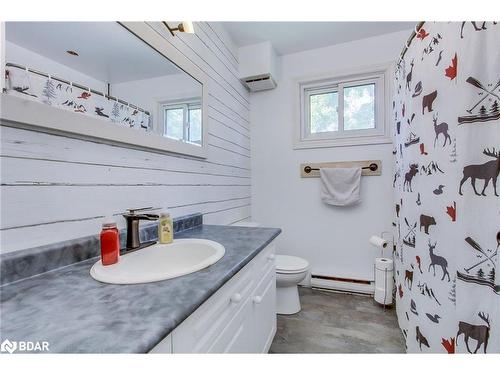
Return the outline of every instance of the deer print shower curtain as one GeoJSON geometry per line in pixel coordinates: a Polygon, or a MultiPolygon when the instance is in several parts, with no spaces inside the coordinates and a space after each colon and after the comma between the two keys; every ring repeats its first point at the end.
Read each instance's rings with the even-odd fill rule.
{"type": "Polygon", "coordinates": [[[32,100],[37,101],[66,110],[85,115],[94,117],[117,125],[124,126],[147,132],[151,130],[151,121],[150,114],[119,102],[94,93],[89,90],[83,90],[73,85],[58,81],[50,77],[47,78],[20,68],[9,66],[6,72],[6,92],[9,94],[32,100]]]}
{"type": "Polygon", "coordinates": [[[500,352],[500,238],[500,188],[497,184],[500,167],[500,25],[493,22],[424,23],[396,68],[393,106],[395,171],[394,180],[396,218],[395,223],[396,307],[400,326],[406,339],[407,352],[440,353],[496,353],[500,352]]]}

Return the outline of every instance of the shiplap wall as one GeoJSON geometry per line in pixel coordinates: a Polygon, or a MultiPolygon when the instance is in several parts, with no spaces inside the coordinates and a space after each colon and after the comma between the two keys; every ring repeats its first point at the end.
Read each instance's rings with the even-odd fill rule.
{"type": "Polygon", "coordinates": [[[168,210],[174,217],[199,212],[204,213],[204,222],[211,224],[228,224],[249,218],[251,198],[249,113],[249,95],[237,78],[238,63],[236,50],[224,30],[214,23],[195,23],[196,34],[171,36],[160,23],[149,23],[164,36],[168,44],[182,53],[209,76],[209,119],[208,158],[204,160],[154,153],[62,136],[1,126],[1,253],[9,252],[97,233],[103,217],[112,213],[121,228],[126,225],[120,214],[127,208],[153,206],[168,210]]]}

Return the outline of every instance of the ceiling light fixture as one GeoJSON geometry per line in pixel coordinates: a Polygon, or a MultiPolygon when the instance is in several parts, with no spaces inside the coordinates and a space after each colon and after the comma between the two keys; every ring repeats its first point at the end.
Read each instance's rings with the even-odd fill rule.
{"type": "Polygon", "coordinates": [[[194,34],[195,32],[193,23],[190,21],[184,21],[181,23],[175,28],[171,28],[167,23],[168,22],[163,21],[163,23],[172,35],[173,36],[175,36],[174,31],[177,31],[185,33],[194,34]]]}

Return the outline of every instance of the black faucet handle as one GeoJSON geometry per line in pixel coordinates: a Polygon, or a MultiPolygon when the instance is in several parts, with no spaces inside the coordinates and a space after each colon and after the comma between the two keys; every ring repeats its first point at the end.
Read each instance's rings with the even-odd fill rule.
{"type": "Polygon", "coordinates": [[[159,219],[159,215],[155,214],[143,214],[139,216],[140,219],[147,220],[157,220],[159,219]]]}
{"type": "Polygon", "coordinates": [[[159,219],[159,215],[155,214],[141,213],[126,213],[121,216],[125,217],[126,219],[135,220],[153,220],[151,221],[157,220],[159,219]]]}
{"type": "Polygon", "coordinates": [[[150,210],[155,209],[152,206],[151,207],[135,208],[130,208],[126,210],[128,214],[132,215],[135,214],[140,211],[150,210]]]}

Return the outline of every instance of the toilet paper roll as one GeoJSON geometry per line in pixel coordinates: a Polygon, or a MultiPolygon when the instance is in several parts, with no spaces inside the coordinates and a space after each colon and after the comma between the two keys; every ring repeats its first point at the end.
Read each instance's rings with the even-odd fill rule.
{"type": "Polygon", "coordinates": [[[381,271],[388,270],[393,270],[393,268],[394,264],[392,259],[390,258],[376,258],[375,261],[375,268],[378,270],[383,270],[381,271]]]}
{"type": "Polygon", "coordinates": [[[385,249],[387,246],[387,241],[380,237],[374,235],[370,237],[369,242],[376,247],[385,249]]]}
{"type": "Polygon", "coordinates": [[[392,291],[394,287],[393,270],[393,260],[389,258],[376,258],[375,263],[375,288],[374,299],[379,303],[385,305],[389,305],[393,303],[392,295],[392,291]]]}

